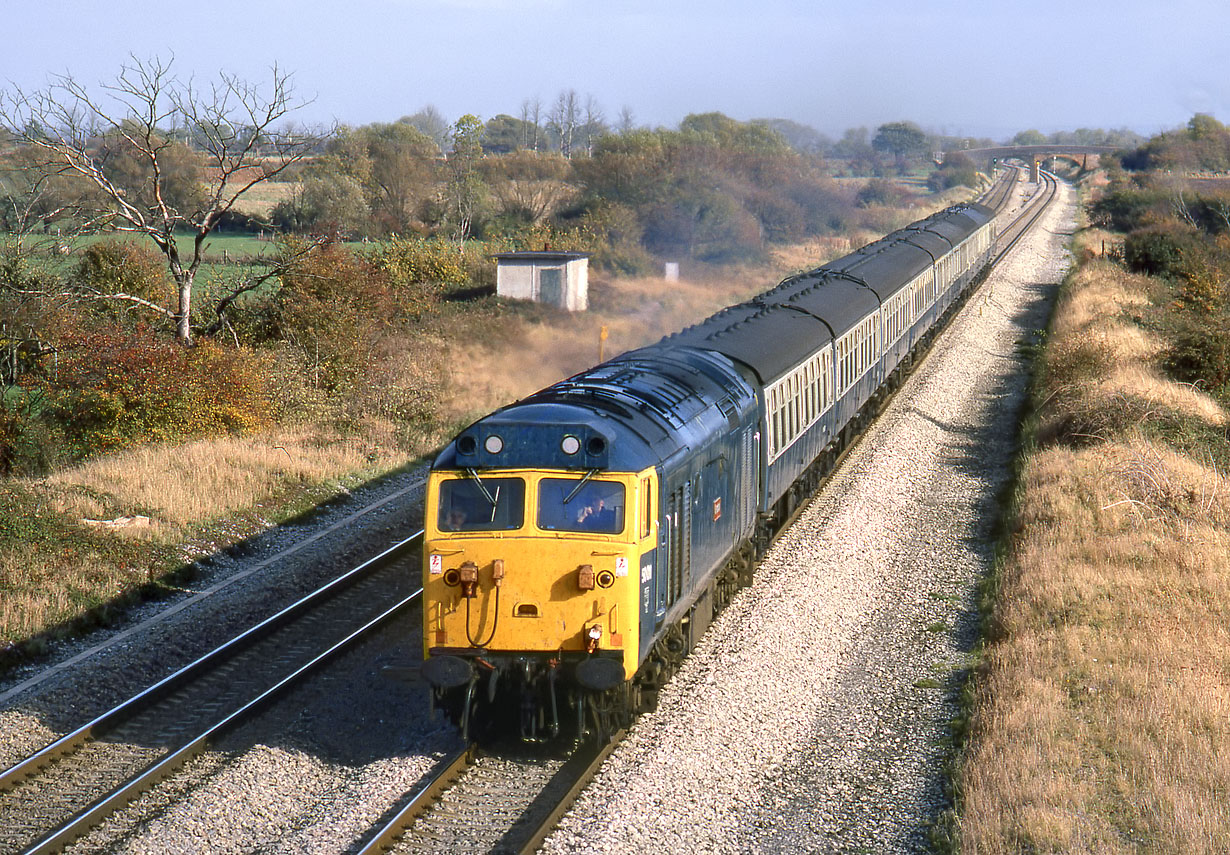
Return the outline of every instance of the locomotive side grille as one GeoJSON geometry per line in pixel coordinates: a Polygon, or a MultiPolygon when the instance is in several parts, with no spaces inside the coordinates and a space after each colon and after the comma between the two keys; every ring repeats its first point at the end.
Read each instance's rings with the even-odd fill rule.
{"type": "Polygon", "coordinates": [[[757,462],[754,452],[753,439],[753,430],[749,427],[743,434],[741,492],[742,499],[741,508],[741,531],[748,531],[754,523],[756,506],[755,477],[757,462]]]}

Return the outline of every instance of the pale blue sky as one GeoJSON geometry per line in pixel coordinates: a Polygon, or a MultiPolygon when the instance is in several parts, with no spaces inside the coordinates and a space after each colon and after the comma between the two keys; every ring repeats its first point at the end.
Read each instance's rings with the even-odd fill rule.
{"type": "Polygon", "coordinates": [[[177,74],[206,80],[222,69],[259,82],[274,63],[294,73],[299,93],[316,100],[296,117],[308,123],[392,121],[432,103],[450,120],[463,113],[516,115],[524,99],[537,96],[547,105],[563,88],[594,96],[612,121],[626,105],[641,124],[673,126],[688,113],[718,110],[738,119],[783,116],[837,135],[843,128],[906,119],[936,131],[1002,138],[1032,126],[1041,130],[1128,126],[1147,134],[1182,124],[1197,110],[1230,122],[1230,4],[1222,2],[1131,0],[1115,3],[1045,0],[1020,5],[971,0],[845,0],[841,2],[656,0],[382,0],[266,0],[155,4],[122,0],[8,0],[0,52],[0,87],[41,88],[51,73],[69,72],[88,84],[112,77],[129,55],[174,57],[177,74]]]}

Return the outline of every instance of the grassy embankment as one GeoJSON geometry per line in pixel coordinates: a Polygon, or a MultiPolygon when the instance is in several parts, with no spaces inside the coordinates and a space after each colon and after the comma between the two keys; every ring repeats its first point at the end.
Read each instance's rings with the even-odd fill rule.
{"type": "Polygon", "coordinates": [[[1172,293],[1164,282],[1127,272],[1121,264],[1094,256],[1117,236],[1086,229],[1075,238],[1079,265],[1064,284],[1039,366],[1009,534],[991,592],[990,636],[975,680],[967,752],[958,781],[958,847],[965,853],[1083,852],[1122,853],[1223,852],[1230,848],[1230,585],[1230,451],[1226,444],[1227,412],[1199,388],[1170,381],[1157,369],[1172,293]]]}

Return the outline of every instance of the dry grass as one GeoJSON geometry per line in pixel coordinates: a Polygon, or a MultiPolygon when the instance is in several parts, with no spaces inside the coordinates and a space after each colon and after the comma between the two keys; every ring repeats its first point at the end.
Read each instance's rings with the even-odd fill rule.
{"type": "Polygon", "coordinates": [[[235,204],[235,209],[238,213],[267,219],[275,206],[280,202],[290,199],[299,186],[297,182],[262,182],[246,192],[235,204]]]}
{"type": "Polygon", "coordinates": [[[1147,438],[1146,423],[1163,412],[1222,426],[1227,416],[1207,395],[1164,379],[1149,363],[1161,345],[1129,319],[1146,304],[1147,281],[1095,260],[1075,273],[1058,307],[1048,348],[1038,440],[1045,445],[1024,463],[1009,550],[1000,570],[992,620],[993,632],[976,685],[970,739],[958,784],[961,802],[958,828],[961,851],[969,853],[1210,853],[1227,851],[1230,823],[1230,631],[1230,480],[1207,460],[1191,459],[1147,438]]]}
{"type": "Polygon", "coordinates": [[[1067,437],[1106,439],[1143,421],[1158,418],[1192,418],[1217,426],[1226,424],[1227,415],[1214,399],[1192,386],[1165,379],[1153,362],[1164,346],[1162,340],[1132,319],[1148,308],[1150,283],[1146,277],[1129,274],[1109,261],[1090,260],[1071,276],[1070,286],[1057,305],[1044,363],[1047,388],[1039,416],[1038,437],[1047,442],[1067,437]]]}
{"type": "Polygon", "coordinates": [[[339,437],[316,428],[293,426],[275,432],[249,437],[231,437],[196,441],[174,446],[146,446],[99,458],[44,480],[57,510],[88,520],[117,514],[149,516],[151,525],[130,529],[138,535],[173,541],[183,538],[194,526],[250,509],[291,485],[336,481],[382,464],[386,469],[403,461],[397,456],[387,454],[371,438],[339,437]]]}
{"type": "Polygon", "coordinates": [[[0,552],[0,642],[16,642],[83,619],[86,614],[105,621],[109,603],[123,600],[183,561],[259,530],[275,518],[323,500],[364,472],[369,475],[404,463],[404,455],[386,451],[397,444],[375,432],[363,438],[337,436],[321,430],[299,427],[253,437],[199,441],[177,446],[149,446],[98,459],[43,480],[12,484],[27,497],[31,516],[29,542],[6,541],[0,552]]]}
{"type": "Polygon", "coordinates": [[[1230,838],[1230,761],[1222,747],[1230,740],[1230,615],[1230,487],[1222,474],[1135,441],[1081,450],[1050,448],[1032,460],[1024,477],[1019,534],[1002,577],[995,617],[1000,640],[989,648],[977,696],[977,713],[963,779],[962,841],[966,852],[1219,852],[1230,838]]]}

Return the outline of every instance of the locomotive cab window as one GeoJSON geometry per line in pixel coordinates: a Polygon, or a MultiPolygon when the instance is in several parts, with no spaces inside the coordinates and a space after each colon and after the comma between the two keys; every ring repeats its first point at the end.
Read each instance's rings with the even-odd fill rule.
{"type": "Polygon", "coordinates": [[[513,530],[520,528],[524,519],[524,505],[525,483],[521,478],[496,478],[484,477],[479,479],[470,478],[444,481],[440,484],[438,523],[439,530],[456,532],[477,531],[513,530]]]}
{"type": "Polygon", "coordinates": [[[625,489],[622,483],[593,480],[583,482],[574,478],[546,478],[539,483],[538,526],[543,530],[616,534],[623,532],[625,515],[625,489]]]}
{"type": "Polygon", "coordinates": [[[653,514],[653,507],[651,489],[652,481],[648,478],[641,479],[641,516],[639,536],[643,539],[649,537],[652,532],[653,514]]]}

